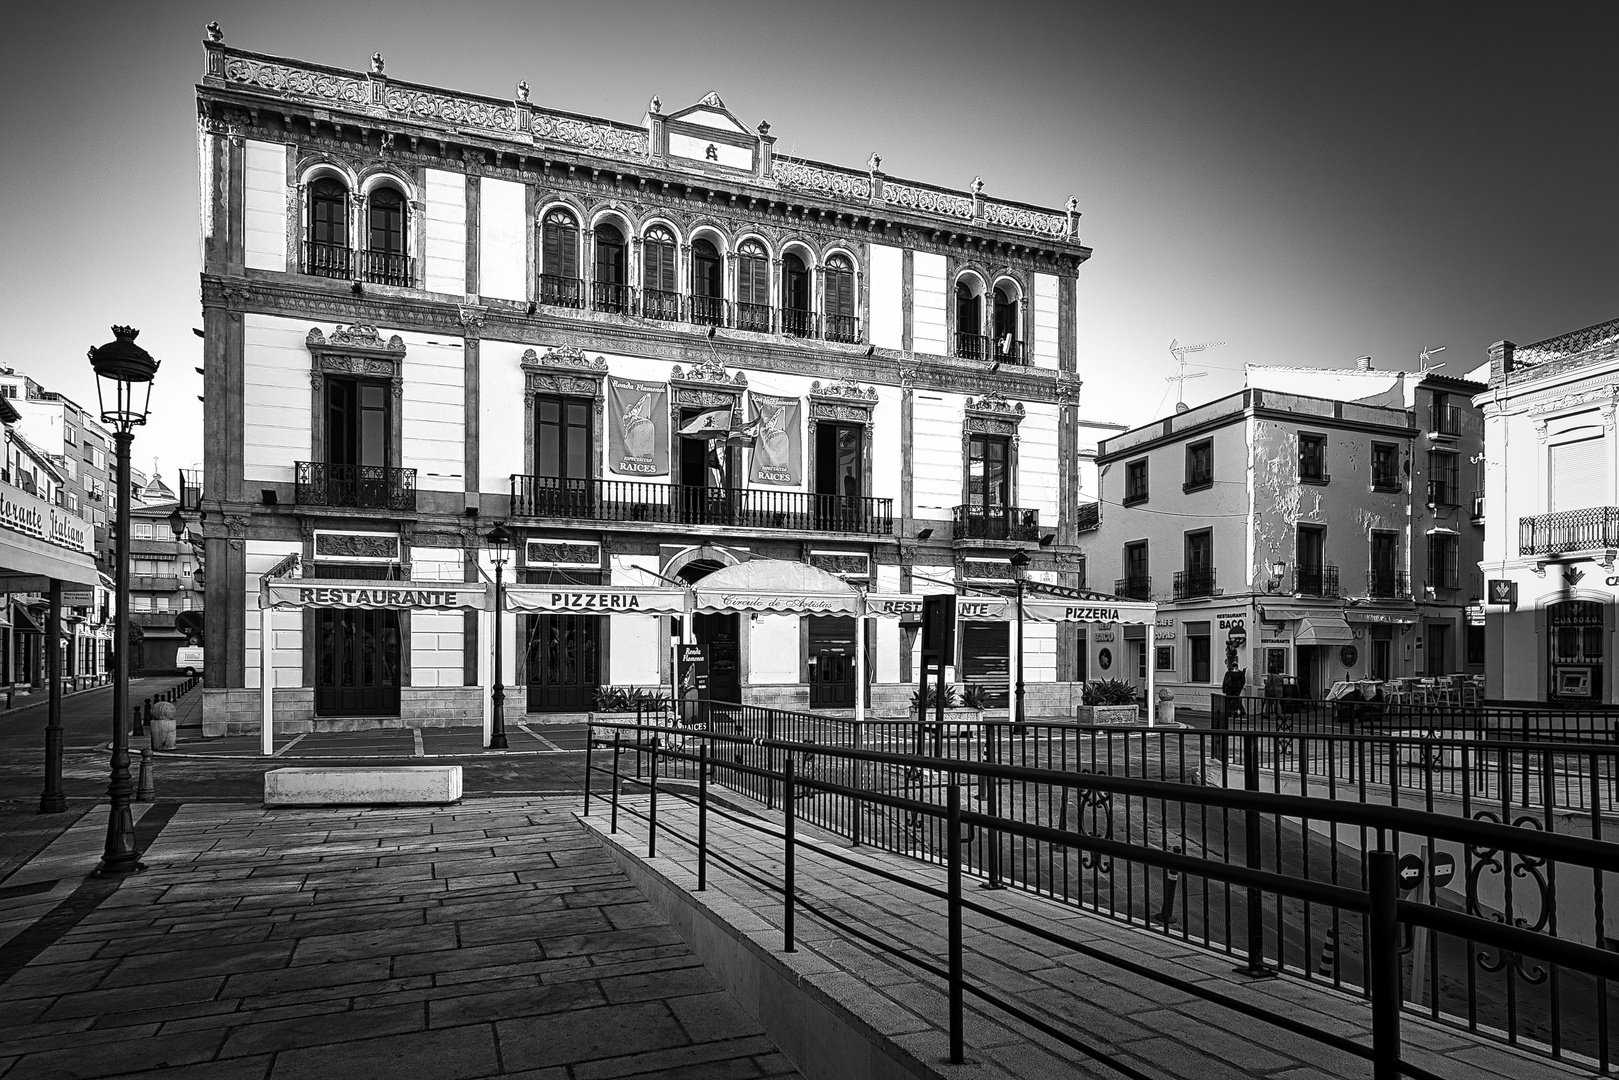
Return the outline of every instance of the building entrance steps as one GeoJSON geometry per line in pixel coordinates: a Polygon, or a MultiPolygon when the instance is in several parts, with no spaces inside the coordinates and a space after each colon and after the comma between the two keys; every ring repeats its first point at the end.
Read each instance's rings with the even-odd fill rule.
{"type": "Polygon", "coordinates": [[[188,1076],[296,1080],[315,1077],[408,1077],[412,1080],[460,1080],[513,1075],[535,1080],[668,1076],[757,1078],[797,1076],[792,1066],[731,999],[575,818],[576,799],[485,799],[451,808],[274,810],[239,804],[160,804],[135,810],[165,820],[143,851],[146,872],[117,881],[83,881],[95,863],[93,814],[0,885],[0,913],[34,907],[39,893],[7,892],[13,882],[47,875],[55,905],[0,948],[0,1075],[37,1080],[188,1076]]]}
{"type": "MultiPolygon", "coordinates": [[[[621,796],[615,835],[608,802],[596,795],[586,821],[628,876],[682,934],[718,979],[811,1080],[877,1077],[1149,1077],[1167,1080],[1234,1080],[1239,1077],[1336,1080],[1371,1077],[1371,1061],[1220,1004],[1042,940],[968,910],[963,917],[965,980],[1094,1049],[1088,1056],[966,993],[965,1037],[968,1065],[948,1065],[947,983],[917,965],[946,966],[945,868],[864,847],[796,824],[799,839],[922,887],[913,889],[800,846],[796,858],[796,952],[784,952],[784,901],[779,889],[784,867],[780,814],[757,813],[773,835],[736,823],[731,810],[711,803],[707,821],[707,891],[697,893],[697,807],[667,791],[658,799],[656,858],[647,859],[649,796],[621,796]],[[872,939],[907,955],[909,962],[871,943],[872,939]]],[[[1286,977],[1251,980],[1233,973],[1231,957],[1016,890],[983,891],[968,877],[965,900],[997,907],[1033,925],[1057,928],[1103,954],[1150,966],[1210,994],[1371,1047],[1371,1010],[1366,1002],[1351,995],[1286,977]]],[[[1404,1060],[1446,1080],[1548,1080],[1591,1075],[1585,1071],[1407,1013],[1401,1017],[1404,1060]]]]}

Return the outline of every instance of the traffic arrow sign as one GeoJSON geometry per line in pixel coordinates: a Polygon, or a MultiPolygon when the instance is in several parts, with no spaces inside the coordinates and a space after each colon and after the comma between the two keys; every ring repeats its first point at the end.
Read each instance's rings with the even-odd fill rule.
{"type": "Polygon", "coordinates": [[[1432,863],[1430,873],[1432,885],[1436,888],[1442,888],[1450,883],[1454,877],[1456,869],[1456,862],[1453,855],[1443,852],[1435,852],[1432,857],[1432,863]]]}
{"type": "Polygon", "coordinates": [[[1397,866],[1397,874],[1401,889],[1407,891],[1413,890],[1421,883],[1424,871],[1423,859],[1418,855],[1413,853],[1402,856],[1399,860],[1397,866]]]}

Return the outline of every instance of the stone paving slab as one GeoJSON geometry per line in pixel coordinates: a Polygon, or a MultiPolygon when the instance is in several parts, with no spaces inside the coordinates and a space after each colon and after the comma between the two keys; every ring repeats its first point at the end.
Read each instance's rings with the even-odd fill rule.
{"type": "MultiPolygon", "coordinates": [[[[523,1075],[550,1080],[666,1075],[752,1078],[799,1075],[575,819],[573,800],[489,800],[448,808],[292,811],[219,804],[182,806],[144,855],[148,871],[131,877],[0,985],[0,1076],[7,1080],[90,1080],[108,1076],[274,1080],[449,1079],[523,1075]]],[[[93,814],[40,856],[71,893],[95,862],[78,833],[94,829],[93,814]]],[[[34,898],[0,898],[0,921],[34,898]]]]}
{"type": "MultiPolygon", "coordinates": [[[[783,953],[784,898],[757,881],[781,882],[783,843],[778,819],[762,812],[751,828],[714,812],[709,815],[708,891],[696,893],[696,807],[682,799],[659,799],[657,858],[646,859],[646,795],[621,796],[618,834],[612,835],[605,804],[585,820],[647,890],[744,936],[805,985],[842,1001],[868,1028],[917,1053],[917,1067],[943,1077],[1118,1076],[1117,1072],[968,994],[965,1026],[969,1066],[944,1065],[947,1018],[946,983],[893,956],[894,951],[944,967],[944,902],[879,877],[878,870],[942,892],[946,883],[943,867],[848,843],[799,825],[800,837],[865,865],[871,873],[800,848],[796,870],[798,952],[783,953]],[[885,944],[880,948],[858,938],[856,931],[885,944]]],[[[1186,992],[970,914],[964,921],[964,964],[968,983],[992,992],[1115,1061],[1164,1080],[1258,1077],[1292,1080],[1352,1080],[1371,1076],[1371,1061],[1186,992]]],[[[1290,978],[1250,980],[1234,974],[1230,958],[1017,890],[981,891],[969,885],[968,900],[997,907],[1033,925],[1054,927],[1108,956],[1134,961],[1276,1016],[1295,1019],[1370,1048],[1370,1005],[1353,995],[1290,978]]],[[[1590,1072],[1406,1013],[1401,1019],[1405,1060],[1442,1077],[1521,1077],[1539,1080],[1588,1076],[1590,1072]]],[[[791,1051],[792,1040],[767,1021],[764,1026],[791,1051]]],[[[748,1009],[750,988],[731,988],[748,1009]]],[[[680,926],[704,925],[704,918],[681,918],[680,926]]]]}

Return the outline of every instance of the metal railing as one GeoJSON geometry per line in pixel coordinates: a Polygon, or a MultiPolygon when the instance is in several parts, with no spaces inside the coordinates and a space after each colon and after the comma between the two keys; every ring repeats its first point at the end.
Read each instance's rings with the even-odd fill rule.
{"type": "Polygon", "coordinates": [[[1428,411],[1428,429],[1431,434],[1453,436],[1459,435],[1461,424],[1461,408],[1457,406],[1431,404],[1428,411]]]}
{"type": "Polygon", "coordinates": [[[592,310],[618,314],[634,314],[636,310],[636,299],[634,287],[627,284],[597,281],[592,281],[590,285],[591,303],[592,310]]]}
{"type": "Polygon", "coordinates": [[[361,281],[369,283],[408,288],[414,285],[414,259],[403,254],[375,251],[360,251],[358,255],[361,281]]]}
{"type": "Polygon", "coordinates": [[[336,465],[317,462],[295,461],[295,502],[302,505],[402,510],[416,510],[416,469],[396,468],[359,465],[336,465]]]}
{"type": "Polygon", "coordinates": [[[579,308],[583,306],[584,284],[581,278],[550,274],[541,274],[538,279],[539,293],[537,298],[539,303],[570,308],[579,308]]]}
{"type": "Polygon", "coordinates": [[[1316,566],[1306,566],[1302,565],[1295,568],[1295,590],[1296,595],[1331,598],[1340,596],[1338,567],[1334,565],[1316,566]]]}
{"type": "Polygon", "coordinates": [[[718,296],[693,294],[687,298],[690,321],[698,325],[724,327],[729,325],[727,300],[718,296]]]}
{"type": "Polygon", "coordinates": [[[1015,339],[1008,343],[998,337],[994,343],[994,358],[1004,364],[1023,365],[1029,363],[1025,342],[1015,339]]]}
{"type": "Polygon", "coordinates": [[[819,318],[816,312],[791,308],[784,308],[779,311],[782,333],[788,336],[803,338],[812,338],[819,336],[819,318]]]}
{"type": "Polygon", "coordinates": [[[1427,482],[1427,501],[1429,505],[1439,507],[1451,507],[1459,505],[1459,494],[1454,471],[1449,471],[1430,477],[1427,482]]]}
{"type": "MultiPolygon", "coordinates": [[[[706,888],[709,861],[738,866],[710,844],[708,786],[718,783],[780,808],[782,825],[727,813],[735,825],[768,832],[784,841],[781,878],[749,877],[782,895],[784,947],[794,948],[796,912],[835,918],[798,895],[794,860],[807,856],[874,873],[857,851],[870,846],[945,868],[945,890],[891,872],[883,875],[942,904],[948,957],[920,956],[924,941],[861,935],[863,943],[903,956],[942,977],[952,1002],[947,1025],[954,1055],[962,1048],[960,1000],[967,994],[1028,1023],[1027,1003],[969,979],[960,960],[964,915],[1091,957],[1230,1011],[1234,1025],[1268,1024],[1371,1062],[1376,1079],[1425,1074],[1402,1062],[1401,1015],[1418,1015],[1600,1074],[1611,1070],[1612,987],[1619,960],[1608,948],[1604,875],[1619,872],[1619,845],[1610,842],[1600,801],[1554,828],[1558,770],[1594,780],[1611,801],[1616,750],[1456,741],[1153,730],[1122,737],[1118,729],[1059,725],[869,723],[851,731],[809,716],[794,739],[772,736],[730,719],[742,707],[704,703],[689,725],[596,724],[587,750],[585,810],[606,781],[612,832],[625,816],[646,823],[649,857],[661,836],[693,846],[699,891],[706,888]],[[1052,920],[1033,921],[1013,906],[963,899],[966,877],[1036,895],[1237,959],[1244,977],[1282,974],[1361,996],[1371,1005],[1370,1037],[1350,1037],[1306,1011],[1280,1010],[1212,982],[1184,982],[1168,964],[1103,948],[1052,920]],[[658,798],[696,802],[695,836],[658,820],[658,798]],[[799,840],[799,821],[854,841],[854,850],[799,840]],[[1464,779],[1454,797],[1436,790],[1432,781],[1454,758],[1464,779]],[[629,755],[651,798],[626,803],[620,793],[632,770],[629,755]]],[[[1092,1054],[1083,1030],[1035,1025],[1045,1034],[1092,1054]]]]}
{"type": "Polygon", "coordinates": [[[760,333],[770,333],[773,329],[773,312],[770,305],[741,302],[732,305],[735,316],[735,329],[760,333]]]}
{"type": "Polygon", "coordinates": [[[575,480],[516,474],[511,477],[512,514],[519,517],[568,518],[595,521],[714,525],[744,528],[833,532],[864,535],[891,535],[893,531],[893,499],[828,495],[757,488],[726,489],[612,480],[575,480]]]}
{"type": "Polygon", "coordinates": [[[1114,586],[1114,595],[1123,598],[1142,600],[1150,600],[1152,596],[1151,576],[1142,575],[1116,579],[1114,586]]]}
{"type": "Polygon", "coordinates": [[[1038,509],[971,505],[958,505],[953,510],[954,534],[955,538],[1009,541],[1038,541],[1040,528],[1038,509]]]}
{"type": "Polygon", "coordinates": [[[1405,569],[1391,570],[1374,567],[1368,570],[1368,595],[1374,598],[1410,598],[1409,574],[1405,569]]]}
{"type": "Polygon", "coordinates": [[[1483,520],[1485,515],[1484,506],[1484,493],[1476,489],[1472,495],[1470,503],[1470,516],[1473,521],[1478,522],[1483,520]]]}
{"type": "Polygon", "coordinates": [[[859,319],[854,315],[828,314],[823,317],[824,340],[835,342],[852,344],[861,342],[859,319]]]}
{"type": "Polygon", "coordinates": [[[679,293],[667,290],[646,288],[642,290],[640,314],[645,318],[663,321],[680,321],[682,317],[681,298],[679,293]]]}
{"type": "Polygon", "coordinates": [[[1172,599],[1179,600],[1191,598],[1206,597],[1212,595],[1216,585],[1216,571],[1211,568],[1203,570],[1187,570],[1174,573],[1172,599]]]}
{"type": "Polygon", "coordinates": [[[1619,748],[1619,709],[1521,708],[1460,701],[1461,691],[1418,679],[1402,700],[1389,695],[1385,686],[1370,700],[1361,700],[1358,690],[1354,698],[1335,700],[1214,694],[1212,718],[1213,726],[1237,729],[1327,734],[1411,732],[1449,737],[1524,742],[1584,742],[1619,748]]]}
{"type": "Polygon", "coordinates": [[[1520,555],[1544,555],[1596,549],[1619,548],[1619,507],[1603,506],[1520,518],[1520,555]]]}
{"type": "Polygon", "coordinates": [[[988,360],[991,355],[991,341],[987,335],[963,331],[956,331],[954,356],[974,360],[988,360]]]}
{"type": "Polygon", "coordinates": [[[301,272],[308,275],[350,280],[354,279],[354,250],[344,245],[305,240],[302,244],[301,272]]]}

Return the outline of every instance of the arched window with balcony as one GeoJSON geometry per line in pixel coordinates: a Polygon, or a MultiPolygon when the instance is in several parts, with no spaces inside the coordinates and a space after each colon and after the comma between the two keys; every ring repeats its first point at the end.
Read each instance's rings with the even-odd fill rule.
{"type": "Polygon", "coordinates": [[[1021,329],[1021,303],[1014,289],[1004,282],[996,285],[993,295],[993,345],[995,359],[1009,363],[1023,364],[1025,360],[1021,329]]]}
{"type": "Polygon", "coordinates": [[[984,331],[982,286],[976,279],[965,277],[958,279],[956,287],[956,329],[955,356],[979,360],[987,359],[989,355],[989,343],[984,331]]]}
{"type": "Polygon", "coordinates": [[[697,238],[692,245],[693,273],[690,306],[692,322],[702,325],[717,326],[725,325],[724,310],[722,264],[719,252],[713,243],[705,238],[697,238]]]}
{"type": "Polygon", "coordinates": [[[678,321],[680,314],[676,243],[673,235],[660,225],[646,230],[642,245],[643,266],[642,271],[643,313],[646,317],[670,321],[678,321]]]}
{"type": "Polygon", "coordinates": [[[412,284],[412,274],[405,241],[406,202],[403,193],[395,187],[384,185],[373,188],[367,199],[367,219],[368,233],[366,249],[362,254],[362,277],[364,281],[406,288],[412,284]]]}
{"type": "Polygon", "coordinates": [[[783,258],[783,271],[781,304],[782,332],[797,337],[809,337],[815,334],[815,320],[810,301],[810,285],[808,268],[799,253],[788,251],[783,258]]]}
{"type": "Polygon", "coordinates": [[[576,219],[569,211],[558,208],[547,212],[542,224],[541,251],[541,267],[539,297],[542,303],[575,308],[580,306],[582,284],[579,275],[579,227],[576,219]]]}
{"type": "Polygon", "coordinates": [[[767,252],[757,240],[748,239],[738,247],[738,279],[735,309],[737,328],[758,332],[769,332],[771,328],[769,291],[769,264],[767,252]]]}
{"type": "Polygon", "coordinates": [[[823,280],[824,290],[823,316],[824,334],[826,340],[851,343],[859,341],[859,333],[855,294],[855,273],[851,261],[843,254],[834,254],[826,260],[823,280]]]}
{"type": "Polygon", "coordinates": [[[307,190],[307,218],[303,257],[303,273],[313,275],[344,279],[353,278],[353,255],[349,240],[348,215],[348,190],[340,180],[325,175],[310,183],[307,190]]]}
{"type": "Polygon", "coordinates": [[[624,234],[613,224],[603,223],[597,225],[594,231],[595,250],[594,277],[592,284],[592,307],[596,310],[625,314],[631,310],[624,234]]]}

